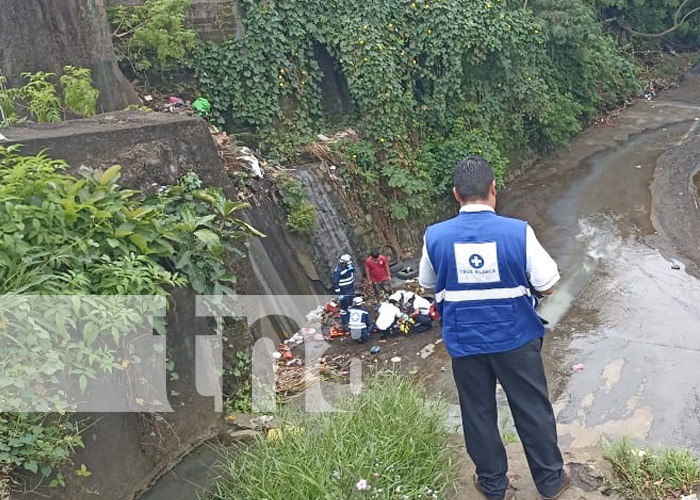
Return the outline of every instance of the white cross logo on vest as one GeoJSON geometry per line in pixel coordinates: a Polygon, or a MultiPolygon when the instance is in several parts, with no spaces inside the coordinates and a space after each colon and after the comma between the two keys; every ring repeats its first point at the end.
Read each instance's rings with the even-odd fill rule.
{"type": "Polygon", "coordinates": [[[484,261],[479,254],[475,254],[471,256],[469,261],[472,267],[476,269],[481,269],[484,265],[484,261]]]}

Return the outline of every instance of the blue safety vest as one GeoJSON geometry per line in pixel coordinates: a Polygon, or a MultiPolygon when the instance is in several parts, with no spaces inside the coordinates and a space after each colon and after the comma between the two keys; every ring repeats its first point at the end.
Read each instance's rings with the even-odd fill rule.
{"type": "Polygon", "coordinates": [[[348,327],[352,330],[353,329],[364,330],[369,328],[371,321],[369,316],[369,312],[365,309],[361,307],[352,307],[348,309],[349,319],[348,327]]]}
{"type": "Polygon", "coordinates": [[[499,216],[489,211],[462,212],[456,217],[429,227],[426,232],[426,244],[427,252],[436,274],[435,292],[437,309],[442,317],[444,342],[451,356],[456,357],[503,352],[519,348],[532,340],[544,336],[544,328],[534,309],[526,269],[526,222],[499,216]]]}
{"type": "Polygon", "coordinates": [[[355,279],[355,269],[352,264],[346,268],[340,263],[335,270],[333,280],[334,282],[335,292],[345,295],[354,295],[355,279]]]}

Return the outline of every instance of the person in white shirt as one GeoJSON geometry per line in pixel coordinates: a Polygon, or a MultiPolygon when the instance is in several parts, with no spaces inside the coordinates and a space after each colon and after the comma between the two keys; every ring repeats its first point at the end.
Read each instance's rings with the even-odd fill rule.
{"type": "Polygon", "coordinates": [[[406,306],[407,306],[409,301],[416,295],[414,292],[406,290],[399,290],[390,295],[389,300],[394,300],[400,309],[405,310],[406,306]]]}
{"type": "Polygon", "coordinates": [[[421,296],[414,294],[409,300],[406,307],[406,313],[413,319],[416,324],[413,330],[413,333],[420,333],[432,329],[432,320],[429,314],[431,304],[429,300],[421,296]]]}
{"type": "Polygon", "coordinates": [[[389,301],[381,303],[378,310],[378,317],[376,318],[375,325],[376,329],[380,332],[380,338],[386,338],[387,334],[392,335],[396,333],[397,323],[401,317],[402,313],[395,300],[389,298],[389,301]]]}

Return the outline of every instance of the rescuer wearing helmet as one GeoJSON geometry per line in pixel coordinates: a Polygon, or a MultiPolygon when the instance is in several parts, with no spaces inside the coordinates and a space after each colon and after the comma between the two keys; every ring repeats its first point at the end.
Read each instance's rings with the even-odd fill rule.
{"type": "Polygon", "coordinates": [[[339,263],[334,271],[333,278],[334,291],[338,296],[338,300],[340,304],[340,311],[342,324],[345,328],[348,324],[348,309],[355,295],[355,275],[356,269],[349,254],[344,254],[339,258],[339,263]]]}
{"type": "Polygon", "coordinates": [[[349,324],[348,325],[352,340],[353,339],[360,343],[364,343],[372,330],[374,326],[369,312],[364,306],[364,302],[363,298],[358,296],[353,299],[353,305],[348,311],[349,324]]]}

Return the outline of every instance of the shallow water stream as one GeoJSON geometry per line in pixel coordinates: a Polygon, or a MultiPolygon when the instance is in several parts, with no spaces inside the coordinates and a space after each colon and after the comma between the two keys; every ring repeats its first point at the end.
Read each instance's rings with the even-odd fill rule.
{"type": "MultiPolygon", "coordinates": [[[[575,448],[597,445],[603,437],[613,439],[625,436],[654,443],[684,446],[700,453],[700,394],[697,371],[700,364],[700,280],[686,273],[680,259],[659,238],[651,219],[652,193],[650,188],[660,154],[700,133],[700,78],[691,75],[679,91],[667,93],[655,101],[635,103],[612,127],[590,129],[576,139],[569,150],[550,155],[530,174],[521,175],[499,197],[499,212],[528,220],[561,267],[562,280],[554,297],[545,301],[539,313],[552,323],[544,349],[563,447],[575,448]],[[573,364],[584,364],[583,371],[573,372],[573,364]]],[[[200,448],[161,480],[143,499],[148,500],[193,499],[213,477],[210,468],[215,454],[208,448],[200,448]]],[[[428,387],[446,393],[455,404],[456,398],[450,372],[438,369],[450,363],[441,345],[420,375],[428,387]]],[[[700,175],[695,176],[695,184],[700,190],[700,175]]]]}

